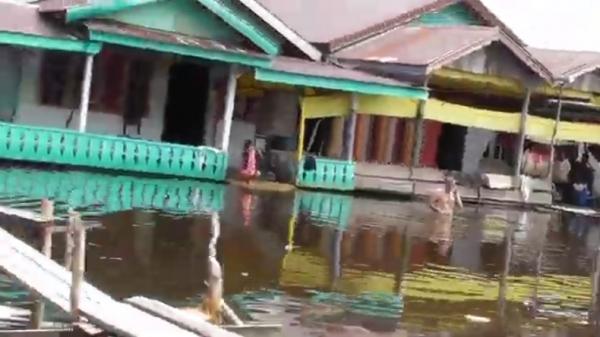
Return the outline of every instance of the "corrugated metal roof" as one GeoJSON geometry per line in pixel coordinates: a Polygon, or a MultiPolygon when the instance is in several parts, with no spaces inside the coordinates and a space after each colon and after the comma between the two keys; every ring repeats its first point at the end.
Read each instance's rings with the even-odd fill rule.
{"type": "Polygon", "coordinates": [[[475,51],[485,47],[494,42],[498,42],[508,49],[531,70],[542,78],[548,80],[552,79],[551,73],[541,62],[536,59],[521,45],[508,36],[498,28],[466,26],[425,27],[402,26],[391,31],[335,53],[335,57],[341,60],[364,61],[421,67],[425,67],[426,71],[430,72],[438,68],[449,64],[475,51]]]}
{"type": "Polygon", "coordinates": [[[204,39],[170,32],[165,32],[121,23],[113,21],[102,20],[87,21],[85,25],[91,30],[145,39],[160,42],[212,50],[246,55],[267,60],[267,55],[251,51],[232,44],[208,39],[204,39]]]}
{"type": "Polygon", "coordinates": [[[39,2],[39,8],[40,12],[48,12],[63,11],[71,7],[85,5],[86,5],[92,2],[88,0],[43,0],[39,2]]]}
{"type": "Polygon", "coordinates": [[[578,77],[599,69],[600,69],[600,53],[596,52],[575,51],[555,50],[548,49],[528,48],[532,55],[542,62],[552,73],[553,77],[557,80],[566,80],[571,82],[578,77]]]}
{"type": "Polygon", "coordinates": [[[333,46],[343,44],[358,37],[384,31],[420,14],[432,9],[436,9],[455,2],[455,0],[346,0],[342,2],[329,0],[258,0],[260,4],[268,10],[306,40],[313,43],[329,44],[333,46]]]}
{"type": "Polygon", "coordinates": [[[21,4],[13,2],[0,1],[0,31],[48,37],[67,39],[75,39],[75,37],[65,28],[55,24],[39,15],[37,6],[29,4],[21,4]]]}
{"type": "Polygon", "coordinates": [[[454,26],[452,27],[401,27],[379,36],[335,53],[334,56],[341,59],[370,61],[420,66],[432,66],[448,63],[500,39],[498,28],[466,26],[454,26]]]}

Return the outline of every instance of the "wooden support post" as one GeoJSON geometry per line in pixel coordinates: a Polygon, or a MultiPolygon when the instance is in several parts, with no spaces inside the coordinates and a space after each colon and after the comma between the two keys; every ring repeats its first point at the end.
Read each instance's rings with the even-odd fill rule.
{"type": "Polygon", "coordinates": [[[85,250],[86,232],[81,220],[80,213],[69,211],[69,224],[73,229],[74,253],[71,274],[72,272],[72,279],[70,295],[70,299],[71,313],[73,321],[79,321],[79,313],[81,297],[81,288],[83,283],[85,268],[85,250]]]}
{"type": "Polygon", "coordinates": [[[231,130],[234,109],[237,84],[237,78],[238,70],[237,65],[233,64],[230,67],[228,76],[227,89],[225,101],[225,109],[223,119],[223,128],[221,144],[221,151],[228,152],[230,142],[231,130]]]}
{"type": "Polygon", "coordinates": [[[358,95],[356,93],[352,93],[351,98],[351,104],[348,118],[344,132],[344,151],[343,158],[349,161],[353,161],[354,153],[355,139],[357,116],[359,105],[358,95]]]}
{"type": "Polygon", "coordinates": [[[517,180],[521,174],[521,170],[523,159],[523,153],[524,145],[526,137],[526,126],[531,96],[531,88],[527,87],[525,97],[522,107],[519,129],[519,140],[517,144],[517,159],[515,163],[514,176],[517,180]]]}
{"type": "Polygon", "coordinates": [[[298,165],[300,165],[302,160],[304,148],[305,123],[304,113],[305,112],[301,111],[301,115],[299,120],[298,133],[297,152],[296,154],[298,165]]]}
{"type": "Polygon", "coordinates": [[[418,102],[417,111],[415,124],[415,139],[412,152],[411,171],[420,165],[420,154],[421,154],[424,135],[424,115],[426,104],[426,100],[421,100],[418,102]]]}
{"type": "Polygon", "coordinates": [[[561,118],[562,110],[562,100],[563,88],[562,84],[559,90],[558,104],[555,121],[554,125],[553,132],[550,144],[550,151],[549,166],[548,179],[552,184],[553,180],[554,163],[555,157],[555,149],[556,139],[561,118]]]}
{"type": "Polygon", "coordinates": [[[93,62],[94,55],[91,54],[86,56],[84,71],[83,81],[81,89],[80,109],[79,124],[79,132],[86,132],[88,113],[90,92],[92,80],[92,76],[93,62]]]}
{"type": "MultiPolygon", "coordinates": [[[[52,246],[52,237],[54,229],[54,202],[45,198],[41,200],[40,212],[42,223],[41,222],[42,240],[42,244],[41,251],[44,256],[51,258],[52,246]]],[[[36,329],[40,329],[44,320],[45,312],[45,304],[41,297],[35,294],[35,300],[34,307],[31,318],[31,328],[36,329]]]]}

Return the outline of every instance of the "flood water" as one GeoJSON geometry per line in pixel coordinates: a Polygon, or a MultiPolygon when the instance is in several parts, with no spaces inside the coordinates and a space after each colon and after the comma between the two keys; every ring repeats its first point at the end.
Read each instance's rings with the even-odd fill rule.
{"type": "MultiPolygon", "coordinates": [[[[455,214],[452,224],[436,219],[422,202],[386,200],[313,192],[251,192],[240,187],[165,180],[167,186],[181,186],[182,191],[156,188],[145,205],[143,195],[157,180],[140,182],[139,202],[135,201],[136,185],[127,183],[128,178],[79,173],[85,183],[80,189],[103,188],[106,193],[79,191],[76,184],[67,188],[63,183],[56,193],[48,188],[33,192],[44,181],[73,177],[73,173],[61,172],[48,179],[49,172],[32,170],[18,171],[5,169],[7,177],[18,176],[17,182],[7,182],[0,171],[0,198],[6,202],[16,198],[36,200],[41,192],[52,195],[59,204],[75,203],[80,209],[96,209],[88,215],[101,222],[103,227],[88,231],[86,276],[89,282],[119,299],[139,295],[155,298],[175,306],[188,307],[198,306],[205,284],[211,218],[217,210],[222,232],[217,247],[217,256],[223,267],[226,299],[245,320],[283,324],[284,336],[596,336],[593,319],[598,311],[592,299],[596,253],[600,240],[600,231],[594,220],[552,213],[469,206],[455,214]],[[104,205],[110,198],[117,199],[110,210],[104,205]],[[111,184],[130,186],[110,189],[111,184]],[[109,179],[108,188],[98,182],[109,179]],[[180,199],[187,194],[191,200],[180,199]]],[[[0,302],[26,306],[30,297],[16,285],[0,279],[0,302]]],[[[33,230],[22,224],[11,222],[2,226],[36,246],[40,243],[33,230]]],[[[63,236],[55,235],[52,256],[62,264],[64,249],[63,236]]],[[[31,207],[31,203],[20,201],[22,207],[31,207]]]]}

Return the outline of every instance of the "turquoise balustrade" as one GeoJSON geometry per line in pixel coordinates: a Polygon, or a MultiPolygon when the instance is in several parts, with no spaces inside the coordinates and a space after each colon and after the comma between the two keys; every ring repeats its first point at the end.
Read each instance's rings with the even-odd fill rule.
{"type": "Polygon", "coordinates": [[[210,147],[198,147],[158,142],[99,134],[81,133],[66,129],[59,129],[4,123],[0,123],[0,158],[18,160],[110,169],[204,179],[219,181],[225,181],[227,165],[227,155],[223,152],[210,147]]]}
{"type": "Polygon", "coordinates": [[[313,192],[309,192],[297,191],[295,196],[294,205],[295,214],[303,213],[308,215],[314,225],[323,225],[333,227],[336,229],[345,230],[349,226],[349,222],[352,210],[352,197],[347,195],[313,192]]]}
{"type": "Polygon", "coordinates": [[[316,166],[315,170],[307,171],[304,170],[304,166],[305,158],[299,164],[296,184],[301,187],[333,190],[350,191],[355,189],[355,162],[316,157],[316,166]]]}
{"type": "MultiPolygon", "coordinates": [[[[110,213],[135,209],[155,209],[177,214],[186,214],[195,212],[208,213],[223,210],[225,185],[193,180],[148,178],[121,176],[75,171],[49,171],[12,168],[10,169],[0,169],[0,197],[14,200],[22,197],[30,199],[52,198],[57,202],[78,209],[88,209],[97,214],[110,213]]],[[[38,207],[37,203],[32,207],[38,207]]]]}

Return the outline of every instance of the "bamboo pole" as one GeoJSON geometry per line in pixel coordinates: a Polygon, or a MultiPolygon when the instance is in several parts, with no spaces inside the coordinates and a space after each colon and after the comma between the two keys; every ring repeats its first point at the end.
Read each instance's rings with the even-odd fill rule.
{"type": "Polygon", "coordinates": [[[523,159],[523,150],[527,131],[526,126],[529,110],[532,89],[528,87],[526,91],[525,98],[522,106],[520,122],[519,129],[519,140],[517,150],[517,159],[515,164],[514,173],[514,177],[518,179],[521,174],[521,170],[523,159]]]}
{"type": "Polygon", "coordinates": [[[548,180],[552,183],[554,169],[555,151],[555,147],[558,130],[562,112],[562,98],[564,86],[563,88],[562,84],[559,90],[558,104],[555,121],[550,146],[550,152],[549,167],[548,180]]]}
{"type": "Polygon", "coordinates": [[[86,55],[81,95],[80,104],[79,132],[86,132],[88,113],[89,105],[89,101],[92,78],[93,63],[94,55],[86,55]]]}
{"type": "Polygon", "coordinates": [[[238,70],[237,65],[231,64],[228,76],[227,89],[225,103],[225,109],[223,119],[223,130],[221,144],[221,151],[228,152],[230,142],[231,130],[235,100],[237,84],[237,80],[238,70]]]}
{"type": "Polygon", "coordinates": [[[72,280],[70,292],[70,300],[71,314],[73,321],[78,322],[80,317],[81,288],[84,280],[85,264],[85,250],[86,232],[81,220],[80,214],[69,210],[69,224],[73,229],[74,253],[72,267],[72,280]]]}

